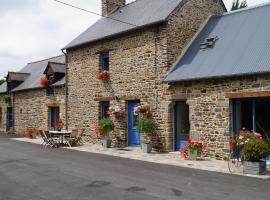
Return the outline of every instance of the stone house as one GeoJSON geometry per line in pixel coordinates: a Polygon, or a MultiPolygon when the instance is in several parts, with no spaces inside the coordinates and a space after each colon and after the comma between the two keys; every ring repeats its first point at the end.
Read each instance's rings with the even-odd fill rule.
{"type": "Polygon", "coordinates": [[[270,111],[270,49],[269,40],[270,30],[269,26],[270,14],[270,4],[264,4],[259,6],[219,15],[212,16],[201,30],[196,35],[186,49],[186,50],[178,59],[173,68],[166,78],[164,82],[170,85],[169,91],[170,95],[166,97],[167,101],[176,100],[175,111],[175,122],[182,121],[176,125],[175,130],[179,132],[176,137],[181,143],[181,128],[190,125],[190,132],[192,138],[199,140],[206,140],[210,149],[216,157],[225,156],[229,149],[229,140],[231,136],[238,133],[243,128],[261,133],[266,140],[270,141],[270,125],[268,115],[270,111]]]}
{"type": "Polygon", "coordinates": [[[46,130],[53,128],[55,121],[62,115],[63,119],[65,116],[65,73],[66,69],[65,62],[65,55],[59,56],[39,61],[28,63],[23,69],[18,72],[10,72],[8,73],[6,82],[0,86],[0,131],[14,130],[18,133],[22,134],[26,128],[39,128],[46,130]],[[46,87],[42,87],[40,84],[40,79],[45,76],[47,76],[50,84],[46,87]],[[6,96],[10,98],[2,98],[6,96]]]}
{"type": "MultiPolygon", "coordinates": [[[[227,10],[221,0],[138,0],[129,4],[125,4],[125,0],[102,0],[102,9],[103,17],[64,48],[67,52],[67,84],[68,88],[67,103],[67,114],[66,119],[69,127],[85,128],[89,142],[98,142],[99,138],[95,132],[95,128],[100,118],[105,117],[108,106],[126,108],[126,114],[122,116],[113,116],[115,127],[112,137],[114,146],[140,145],[140,137],[135,128],[133,109],[139,103],[150,104],[157,126],[157,135],[154,140],[155,147],[168,151],[176,150],[178,146],[173,120],[173,106],[178,99],[172,95],[172,86],[162,82],[169,72],[173,64],[185,49],[195,35],[211,16],[227,10]],[[99,71],[109,71],[110,81],[98,80],[95,74],[99,71]]],[[[189,135],[189,131],[183,136],[183,140],[189,135]]],[[[219,153],[215,148],[213,151],[219,153]]]]}

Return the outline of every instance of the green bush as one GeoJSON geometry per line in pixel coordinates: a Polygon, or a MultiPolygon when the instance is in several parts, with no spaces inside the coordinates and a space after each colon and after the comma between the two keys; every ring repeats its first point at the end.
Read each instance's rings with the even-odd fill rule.
{"type": "Polygon", "coordinates": [[[11,97],[11,95],[9,94],[4,94],[2,97],[3,100],[7,103],[10,101],[11,97]]]}
{"type": "Polygon", "coordinates": [[[267,143],[262,140],[258,139],[256,140],[252,140],[248,142],[248,143],[244,145],[242,152],[243,155],[245,160],[247,161],[256,162],[260,162],[262,158],[263,159],[269,156],[270,154],[269,145],[268,147],[267,143]]]}
{"type": "Polygon", "coordinates": [[[112,120],[108,118],[107,118],[100,120],[99,123],[102,133],[107,134],[112,131],[114,130],[114,124],[112,120]]]}
{"type": "Polygon", "coordinates": [[[155,129],[156,129],[156,125],[153,119],[151,118],[139,118],[136,125],[136,129],[141,133],[151,134],[154,133],[155,129]]]}

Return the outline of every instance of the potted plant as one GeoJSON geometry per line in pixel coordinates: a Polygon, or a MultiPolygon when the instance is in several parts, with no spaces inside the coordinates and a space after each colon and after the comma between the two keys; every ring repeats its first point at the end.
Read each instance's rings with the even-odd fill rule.
{"type": "Polygon", "coordinates": [[[189,139],[186,146],[182,149],[181,150],[181,156],[182,154],[184,158],[191,160],[197,160],[197,157],[203,155],[201,154],[205,154],[207,148],[204,148],[203,144],[201,143],[203,142],[193,141],[190,139],[189,139]]]}
{"type": "Polygon", "coordinates": [[[138,133],[144,134],[144,140],[142,142],[142,148],[144,153],[151,153],[153,145],[152,145],[151,141],[154,131],[155,133],[156,125],[153,119],[152,118],[140,117],[137,122],[136,127],[136,129],[140,132],[138,133]]]}
{"type": "Polygon", "coordinates": [[[266,171],[266,162],[265,160],[261,160],[267,158],[270,154],[270,152],[269,147],[267,143],[261,139],[257,138],[254,139],[250,140],[244,145],[242,152],[244,160],[243,166],[244,174],[260,175],[265,173],[266,171]]]}
{"type": "Polygon", "coordinates": [[[96,78],[99,80],[105,81],[109,81],[110,80],[110,76],[109,72],[104,70],[105,71],[99,70],[98,70],[96,74],[96,78]]]}
{"type": "Polygon", "coordinates": [[[112,141],[109,136],[109,133],[114,130],[114,125],[113,121],[109,118],[105,118],[99,121],[99,123],[98,128],[97,126],[96,130],[98,129],[99,134],[103,137],[101,141],[102,142],[102,146],[106,148],[110,148],[111,146],[112,141]]]}
{"type": "Polygon", "coordinates": [[[38,133],[38,130],[34,128],[26,128],[24,132],[24,136],[27,138],[31,139],[35,139],[38,133]]]}
{"type": "Polygon", "coordinates": [[[64,121],[62,119],[58,119],[60,120],[56,121],[54,126],[55,130],[59,131],[63,131],[62,130],[64,127],[64,121]]]}
{"type": "Polygon", "coordinates": [[[120,117],[125,115],[126,112],[125,107],[119,106],[115,106],[113,107],[109,107],[108,112],[109,115],[115,115],[116,117],[120,117]]]}

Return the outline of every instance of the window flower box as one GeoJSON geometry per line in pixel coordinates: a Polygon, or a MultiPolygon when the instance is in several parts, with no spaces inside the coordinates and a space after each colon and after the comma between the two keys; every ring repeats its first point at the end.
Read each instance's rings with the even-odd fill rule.
{"type": "Polygon", "coordinates": [[[110,79],[110,73],[109,72],[104,70],[105,71],[99,70],[98,70],[96,74],[96,78],[99,80],[105,81],[109,81],[110,79]]]}
{"type": "Polygon", "coordinates": [[[43,76],[45,77],[40,78],[40,85],[43,87],[45,87],[49,85],[49,81],[47,77],[48,76],[43,76]]]}

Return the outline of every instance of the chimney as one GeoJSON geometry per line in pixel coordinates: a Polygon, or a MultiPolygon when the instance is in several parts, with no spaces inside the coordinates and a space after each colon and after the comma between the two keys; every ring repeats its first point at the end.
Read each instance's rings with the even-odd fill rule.
{"type": "Polygon", "coordinates": [[[107,16],[109,15],[118,8],[125,5],[126,3],[126,1],[124,0],[102,0],[102,14],[103,16],[107,16]]]}

